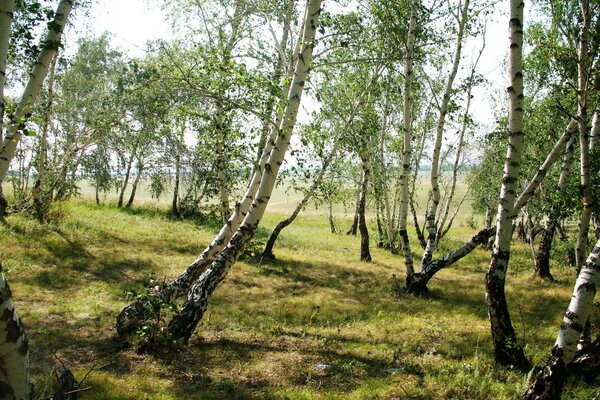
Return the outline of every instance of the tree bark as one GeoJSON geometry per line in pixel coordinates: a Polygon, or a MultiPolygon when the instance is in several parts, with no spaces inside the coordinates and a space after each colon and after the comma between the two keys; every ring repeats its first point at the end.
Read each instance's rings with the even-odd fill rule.
{"type": "Polygon", "coordinates": [[[413,76],[413,59],[416,36],[416,18],[420,2],[417,0],[412,0],[411,5],[410,18],[406,46],[406,60],[404,68],[403,112],[403,139],[402,166],[400,178],[400,201],[398,226],[399,230],[399,234],[407,276],[414,272],[413,258],[407,228],[407,222],[409,202],[409,192],[408,187],[410,170],[412,131],[412,92],[411,87],[413,76]]]}
{"type": "Polygon", "coordinates": [[[358,228],[360,232],[361,239],[360,260],[363,261],[368,262],[372,261],[369,246],[369,234],[366,222],[366,200],[367,196],[370,172],[370,166],[368,153],[368,149],[367,147],[361,155],[362,165],[362,176],[360,188],[359,200],[357,209],[358,211],[358,228]]]}
{"type": "Polygon", "coordinates": [[[119,208],[123,207],[125,192],[127,188],[129,181],[132,167],[135,155],[135,151],[137,150],[137,143],[134,149],[131,154],[126,166],[126,171],[123,184],[120,191],[118,199],[117,207],[119,208]]]}
{"type": "MultiPolygon", "coordinates": [[[[553,205],[547,217],[540,241],[536,258],[534,263],[535,265],[534,275],[550,281],[555,281],[550,271],[550,255],[554,236],[559,218],[559,210],[553,205]]],[[[575,137],[574,133],[577,128],[577,122],[573,119],[567,128],[572,132],[571,136],[565,148],[565,153],[561,167],[561,172],[559,177],[558,188],[559,192],[563,191],[566,187],[575,145],[575,137]]]]}
{"type": "Polygon", "coordinates": [[[180,311],[174,316],[166,329],[168,335],[173,338],[176,342],[187,343],[190,337],[204,313],[207,307],[209,299],[219,283],[224,279],[240,253],[253,236],[263,215],[272,192],[279,169],[287,151],[296,121],[299,106],[306,78],[310,68],[318,19],[321,9],[321,0],[308,0],[305,12],[304,32],[300,41],[301,47],[295,68],[295,72],[281,129],[278,135],[277,142],[265,167],[265,173],[252,206],[242,223],[225,248],[206,271],[202,274],[189,291],[187,299],[180,311]]]}
{"type": "Polygon", "coordinates": [[[360,184],[357,193],[355,211],[354,217],[353,218],[353,222],[350,228],[347,232],[346,234],[348,235],[352,235],[356,236],[358,231],[359,210],[360,192],[360,184]]]}
{"type": "Polygon", "coordinates": [[[578,270],[583,264],[588,244],[590,219],[593,211],[594,201],[590,189],[589,157],[590,147],[587,126],[587,98],[589,90],[588,70],[591,61],[590,59],[588,38],[591,16],[588,0],[581,0],[580,4],[582,21],[580,28],[577,53],[578,85],[577,95],[578,101],[578,107],[577,120],[579,128],[580,156],[580,191],[583,203],[583,209],[580,218],[576,246],[576,266],[578,270]]]}
{"type": "Polygon", "coordinates": [[[143,171],[144,167],[138,159],[138,162],[136,170],[136,177],[133,184],[129,199],[128,200],[125,207],[130,208],[133,204],[136,194],[137,190],[143,171]]]}
{"type": "Polygon", "coordinates": [[[486,301],[491,328],[495,361],[503,365],[514,365],[520,368],[529,368],[529,363],[517,339],[511,320],[505,294],[505,279],[509,260],[512,234],[513,213],[515,209],[515,195],[521,160],[523,144],[523,109],[524,105],[522,56],[524,3],[520,0],[511,0],[510,7],[509,36],[510,43],[509,50],[509,73],[511,85],[508,89],[509,97],[509,134],[507,155],[499,200],[496,225],[497,229],[494,248],[485,281],[486,295],[486,301]]]}
{"type": "Polygon", "coordinates": [[[58,5],[55,13],[54,20],[48,24],[49,28],[46,36],[43,42],[43,47],[38,57],[20,101],[11,119],[11,123],[3,140],[0,155],[0,185],[4,182],[10,163],[14,156],[18,144],[22,136],[22,131],[24,123],[37,99],[48,71],[50,64],[60,45],[62,33],[73,4],[73,0],[61,0],[58,5]]]}
{"type": "Polygon", "coordinates": [[[441,197],[438,183],[440,154],[448,107],[453,91],[453,84],[458,71],[461,58],[463,37],[468,18],[469,0],[465,0],[460,16],[453,63],[452,69],[447,79],[445,90],[440,107],[436,130],[436,135],[432,158],[431,173],[431,179],[432,200],[428,210],[426,219],[427,223],[427,244],[421,260],[420,268],[421,272],[431,260],[436,247],[437,239],[437,233],[436,220],[437,210],[441,197]]]}
{"type": "Polygon", "coordinates": [[[565,380],[567,376],[567,365],[573,361],[577,351],[578,342],[591,313],[596,292],[600,279],[600,240],[591,252],[576,281],[572,298],[565,314],[554,346],[550,357],[545,366],[538,374],[524,395],[524,399],[533,400],[560,399],[565,380]]]}
{"type": "Polygon", "coordinates": [[[0,398],[10,400],[30,400],[33,396],[33,388],[30,381],[29,374],[29,357],[28,340],[21,321],[17,314],[13,304],[11,291],[0,266],[0,398]]]}
{"type": "Polygon", "coordinates": [[[428,292],[427,284],[437,272],[452,265],[470,253],[479,245],[486,244],[489,240],[496,232],[496,227],[491,228],[486,228],[480,231],[467,242],[447,255],[431,261],[423,271],[407,276],[406,285],[406,291],[412,294],[420,295],[428,292]]]}

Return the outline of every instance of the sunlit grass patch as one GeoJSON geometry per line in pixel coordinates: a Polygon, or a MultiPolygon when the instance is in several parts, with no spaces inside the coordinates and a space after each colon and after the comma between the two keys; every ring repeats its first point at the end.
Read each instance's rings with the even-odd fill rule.
{"type": "MultiPolygon", "coordinates": [[[[23,216],[11,215],[0,229],[5,244],[1,254],[14,292],[16,304],[25,322],[31,342],[34,378],[42,390],[56,353],[81,379],[92,366],[96,367],[86,382],[91,388],[81,398],[102,399],[504,399],[518,398],[526,385],[526,374],[497,367],[493,362],[483,287],[490,252],[479,248],[458,263],[438,273],[430,283],[430,294],[420,297],[391,295],[391,276],[405,277],[402,258],[372,247],[374,263],[360,263],[358,237],[330,233],[324,215],[308,213],[284,230],[275,248],[276,260],[260,260],[259,254],[246,254],[217,290],[189,346],[162,359],[149,355],[139,355],[115,338],[115,316],[130,299],[126,292],[143,290],[150,277],[160,280],[173,278],[184,269],[211,240],[217,228],[213,222],[175,220],[161,210],[122,211],[81,201],[65,204],[62,220],[44,227],[23,216]]],[[[574,276],[571,269],[554,268],[557,284],[532,279],[533,264],[527,245],[516,242],[508,277],[507,295],[517,336],[534,362],[541,363],[547,357],[571,292],[574,276]]],[[[587,399],[598,393],[598,387],[572,381],[564,398],[587,399]]],[[[440,256],[475,233],[461,225],[442,242],[440,256]]],[[[267,214],[253,252],[258,253],[271,229],[285,214],[267,214]]],[[[348,228],[351,218],[338,217],[339,227],[348,228]]],[[[414,240],[415,262],[422,251],[414,240]]]]}

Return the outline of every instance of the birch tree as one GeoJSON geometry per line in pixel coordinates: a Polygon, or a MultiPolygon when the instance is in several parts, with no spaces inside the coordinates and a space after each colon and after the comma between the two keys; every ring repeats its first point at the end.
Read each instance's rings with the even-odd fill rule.
{"type": "Polygon", "coordinates": [[[595,296],[600,280],[600,241],[598,241],[581,270],[576,281],[570,303],[564,316],[555,344],[551,351],[551,355],[542,369],[535,377],[522,398],[528,400],[541,400],[560,399],[568,372],[568,366],[575,358],[582,333],[592,311],[595,296]]]}
{"type": "MultiPolygon", "coordinates": [[[[275,120],[269,122],[271,128],[258,163],[253,169],[253,173],[240,203],[235,208],[229,220],[221,229],[212,241],[203,251],[196,260],[189,265],[184,272],[170,282],[161,290],[154,294],[163,302],[168,303],[177,298],[186,295],[194,283],[206,270],[228,244],[239,229],[253,205],[265,173],[273,169],[269,163],[272,151],[280,146],[279,137],[285,138],[284,134],[280,134],[282,123],[286,117],[295,119],[295,113],[288,112],[290,99],[296,104],[303,87],[293,86],[294,80],[290,79],[298,76],[302,70],[297,68],[299,58],[304,56],[305,51],[312,51],[312,42],[308,45],[310,49],[300,46],[307,46],[301,39],[304,33],[304,18],[299,28],[299,39],[296,43],[296,49],[290,59],[286,74],[287,78],[281,82],[282,87],[281,92],[285,97],[280,99],[277,109],[281,110],[275,114],[275,120]]],[[[117,331],[121,335],[133,332],[149,317],[147,311],[150,306],[147,302],[138,300],[125,307],[117,318],[117,331]]],[[[279,49],[278,54],[285,54],[285,49],[279,49]]],[[[306,19],[311,20],[306,15],[306,19]]],[[[285,122],[289,123],[292,119],[285,122]]]]}
{"type": "Polygon", "coordinates": [[[10,400],[28,400],[32,398],[33,394],[33,388],[29,376],[29,343],[21,321],[15,309],[12,298],[12,294],[0,264],[0,378],[0,398],[10,400]]]}
{"type": "Polygon", "coordinates": [[[509,109],[508,146],[496,221],[496,234],[493,252],[485,280],[486,296],[486,301],[491,328],[495,360],[499,363],[505,365],[515,365],[519,367],[528,367],[529,363],[522,349],[518,343],[514,329],[511,321],[505,294],[505,280],[510,254],[513,216],[515,207],[516,185],[519,174],[524,135],[523,128],[524,97],[523,88],[523,67],[522,63],[524,18],[524,3],[520,0],[511,0],[510,5],[509,36],[509,68],[510,85],[507,90],[509,98],[509,109]]]}
{"type": "MultiPolygon", "coordinates": [[[[54,19],[48,26],[48,30],[36,62],[33,68],[28,82],[21,97],[21,99],[11,119],[9,126],[3,138],[0,150],[0,186],[5,180],[10,163],[14,157],[17,146],[22,137],[24,124],[30,112],[31,108],[36,101],[41,89],[51,63],[60,45],[62,33],[73,5],[73,0],[61,0],[58,5],[55,14],[54,19]]],[[[1,203],[5,204],[6,200],[1,200],[1,203]]],[[[0,211],[4,211],[4,207],[0,207],[0,211]]]]}
{"type": "Polygon", "coordinates": [[[287,104],[281,127],[278,131],[276,144],[273,149],[265,166],[265,172],[252,205],[240,226],[232,237],[227,245],[211,265],[198,279],[189,291],[186,302],[169,323],[166,329],[168,335],[177,342],[187,343],[197,324],[202,317],[207,307],[209,299],[219,283],[223,280],[241,252],[253,236],[264,213],[274,186],[278,172],[290,142],[296,120],[305,82],[311,65],[316,32],[318,25],[318,18],[321,11],[321,0],[309,0],[306,6],[301,43],[295,67],[294,77],[290,87],[287,104]]]}

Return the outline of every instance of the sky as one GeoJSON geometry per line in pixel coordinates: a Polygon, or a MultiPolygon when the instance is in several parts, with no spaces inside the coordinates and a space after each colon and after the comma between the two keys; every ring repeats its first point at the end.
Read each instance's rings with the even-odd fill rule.
{"type": "MultiPolygon", "coordinates": [[[[83,35],[90,34],[96,36],[106,31],[110,31],[113,35],[113,44],[131,57],[140,57],[144,55],[145,44],[148,40],[163,39],[169,39],[173,37],[173,29],[166,20],[164,13],[159,7],[161,0],[96,0],[87,17],[80,17],[74,22],[83,35]]],[[[473,93],[475,97],[472,106],[472,114],[475,120],[486,125],[491,125],[494,120],[493,105],[490,96],[506,87],[505,66],[504,61],[506,57],[508,40],[507,17],[501,16],[488,23],[486,38],[486,48],[478,66],[478,71],[484,75],[490,82],[484,87],[477,88],[473,93]]],[[[473,40],[464,46],[463,55],[469,59],[473,58],[481,44],[481,40],[473,40]]],[[[306,111],[300,118],[304,120],[307,116],[306,111]]],[[[449,41],[449,46],[454,46],[454,41],[449,41]]],[[[307,104],[307,108],[315,108],[307,104]]]]}

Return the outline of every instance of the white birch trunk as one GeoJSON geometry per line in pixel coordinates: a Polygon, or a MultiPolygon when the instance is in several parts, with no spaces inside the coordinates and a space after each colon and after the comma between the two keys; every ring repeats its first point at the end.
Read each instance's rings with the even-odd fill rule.
{"type": "Polygon", "coordinates": [[[29,360],[28,341],[22,323],[15,310],[10,289],[0,266],[0,398],[4,400],[31,400],[33,393],[33,389],[29,377],[29,360]]]}
{"type": "Polygon", "coordinates": [[[488,271],[486,275],[486,300],[490,322],[496,362],[505,365],[515,365],[521,367],[527,367],[529,363],[517,341],[516,335],[511,321],[505,294],[505,279],[509,261],[512,235],[512,229],[517,183],[519,175],[524,137],[523,109],[524,105],[522,56],[523,36],[524,4],[522,0],[511,0],[510,7],[509,36],[509,69],[510,85],[507,90],[509,95],[509,131],[507,155],[499,200],[496,224],[496,235],[493,253],[488,271]]]}
{"type": "Polygon", "coordinates": [[[290,90],[285,114],[276,144],[273,148],[256,196],[251,207],[239,228],[233,236],[226,247],[211,265],[199,278],[189,291],[187,299],[182,308],[173,318],[167,329],[174,339],[187,343],[197,324],[207,308],[208,300],[218,285],[225,277],[241,252],[253,236],[261,220],[273,190],[278,172],[287,151],[296,121],[301,98],[312,60],[313,49],[320,11],[321,0],[309,0],[305,12],[305,24],[304,34],[301,40],[302,49],[297,60],[294,77],[290,90]]]}
{"type": "Polygon", "coordinates": [[[579,226],[576,247],[576,266],[578,270],[582,266],[587,249],[589,232],[589,228],[593,205],[593,199],[590,190],[589,157],[590,146],[587,127],[587,98],[589,90],[588,83],[588,73],[590,62],[589,46],[588,39],[590,23],[591,18],[588,0],[581,0],[580,4],[583,20],[580,29],[578,44],[577,58],[578,78],[578,89],[577,93],[578,97],[578,118],[580,142],[580,168],[581,172],[580,185],[580,190],[582,195],[583,207],[579,222],[579,226]]]}
{"type": "Polygon", "coordinates": [[[399,233],[406,271],[407,276],[414,274],[413,258],[407,228],[407,222],[409,202],[409,189],[408,191],[410,169],[412,132],[412,106],[411,89],[413,69],[413,57],[416,38],[416,17],[419,6],[419,0],[413,0],[411,3],[411,10],[408,34],[406,46],[406,60],[404,68],[403,111],[403,139],[402,168],[400,178],[400,197],[399,218],[398,222],[399,226],[399,233]]]}
{"type": "Polygon", "coordinates": [[[428,234],[426,247],[421,261],[420,270],[423,270],[431,260],[436,247],[437,240],[436,235],[437,231],[436,222],[437,208],[440,202],[440,193],[438,180],[439,174],[439,168],[440,154],[448,106],[452,94],[453,84],[458,71],[461,57],[464,32],[468,17],[469,0],[465,0],[461,13],[459,23],[452,69],[446,83],[445,91],[440,106],[439,116],[437,121],[435,142],[432,156],[431,175],[431,179],[432,200],[426,217],[428,234]]]}
{"type": "Polygon", "coordinates": [[[580,338],[590,317],[597,289],[600,282],[600,241],[598,241],[581,270],[576,281],[570,303],[565,314],[554,346],[550,357],[542,370],[536,377],[524,395],[524,399],[531,400],[560,399],[564,383],[568,374],[567,365],[574,360],[580,338]]]}
{"type": "Polygon", "coordinates": [[[34,66],[29,80],[16,109],[14,115],[11,119],[11,123],[3,140],[0,152],[0,185],[4,180],[22,135],[22,129],[24,122],[27,117],[41,90],[45,78],[48,72],[50,64],[59,47],[63,30],[70,12],[72,8],[73,0],[61,0],[57,7],[53,22],[49,25],[49,29],[45,38],[43,47],[34,66]]]}

